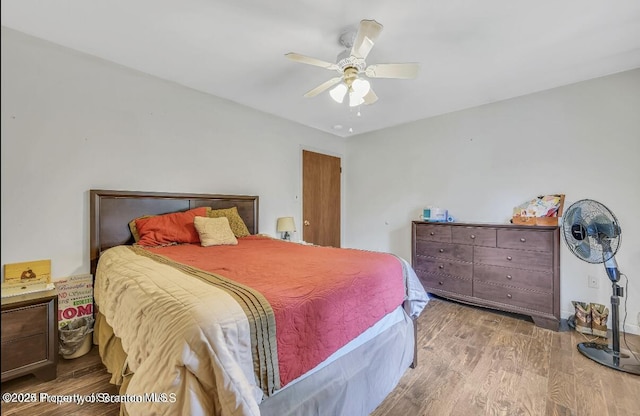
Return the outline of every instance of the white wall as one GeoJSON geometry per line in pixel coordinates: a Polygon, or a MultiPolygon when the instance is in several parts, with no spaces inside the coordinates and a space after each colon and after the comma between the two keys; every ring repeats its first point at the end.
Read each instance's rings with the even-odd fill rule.
{"type": "Polygon", "coordinates": [[[293,215],[300,225],[300,163],[302,147],[341,156],[344,152],[344,140],[263,113],[42,41],[2,27],[1,69],[2,175],[1,257],[2,264],[51,258],[53,279],[88,272],[88,190],[93,189],[249,194],[260,196],[259,231],[275,235],[276,217],[293,215]]]}
{"type": "MultiPolygon", "coordinates": [[[[416,122],[351,138],[347,143],[346,246],[388,251],[410,259],[410,221],[418,218],[423,208],[432,205],[448,209],[461,222],[507,222],[514,207],[540,194],[565,193],[567,198],[565,209],[578,199],[589,198],[602,202],[616,214],[623,228],[622,245],[616,258],[622,272],[628,276],[630,284],[622,301],[627,301],[628,312],[626,330],[640,334],[640,161],[640,69],[416,122]]],[[[603,266],[586,263],[571,254],[561,240],[561,308],[563,318],[573,313],[572,300],[596,302],[610,306],[611,287],[603,266]],[[590,289],[587,284],[588,274],[599,278],[600,289],[590,289]]],[[[620,310],[623,318],[624,303],[620,310]]]]}

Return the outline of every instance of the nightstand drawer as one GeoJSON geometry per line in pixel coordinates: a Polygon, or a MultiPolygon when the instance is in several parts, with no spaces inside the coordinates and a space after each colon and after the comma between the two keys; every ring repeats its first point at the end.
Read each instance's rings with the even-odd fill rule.
{"type": "Polygon", "coordinates": [[[1,325],[1,338],[4,341],[10,338],[20,338],[35,334],[45,333],[47,329],[47,304],[36,305],[2,312],[1,325]]]}
{"type": "Polygon", "coordinates": [[[28,293],[5,298],[2,298],[1,325],[1,343],[2,347],[1,368],[1,378],[2,382],[30,373],[44,381],[55,379],[57,370],[58,354],[58,301],[56,289],[47,291],[28,293]]]}
{"type": "Polygon", "coordinates": [[[2,348],[1,371],[4,372],[45,361],[49,358],[47,353],[48,345],[47,333],[43,333],[17,339],[10,342],[2,342],[2,348]]]}

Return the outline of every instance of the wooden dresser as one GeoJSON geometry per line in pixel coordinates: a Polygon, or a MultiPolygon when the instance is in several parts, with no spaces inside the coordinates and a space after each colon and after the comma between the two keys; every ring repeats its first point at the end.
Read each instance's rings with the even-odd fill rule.
{"type": "Polygon", "coordinates": [[[531,316],[538,326],[558,331],[560,318],[559,255],[560,237],[559,226],[526,226],[503,224],[432,223],[415,220],[412,224],[412,265],[427,292],[467,303],[531,316]]]}
{"type": "Polygon", "coordinates": [[[42,380],[51,380],[56,378],[56,368],[58,360],[58,308],[57,304],[58,298],[55,290],[2,298],[1,315],[1,378],[2,382],[27,374],[34,374],[42,380]]]}

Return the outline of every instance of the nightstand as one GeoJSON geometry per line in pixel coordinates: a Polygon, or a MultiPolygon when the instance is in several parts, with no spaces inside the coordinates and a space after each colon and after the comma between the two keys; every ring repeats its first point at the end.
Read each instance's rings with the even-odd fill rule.
{"type": "Polygon", "coordinates": [[[1,378],[2,382],[27,374],[33,374],[45,381],[55,379],[58,359],[58,299],[56,290],[51,290],[2,298],[1,307],[1,378]]]}

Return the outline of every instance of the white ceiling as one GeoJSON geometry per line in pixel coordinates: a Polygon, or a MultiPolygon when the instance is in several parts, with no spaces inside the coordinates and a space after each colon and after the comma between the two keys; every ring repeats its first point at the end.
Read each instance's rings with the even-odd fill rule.
{"type": "Polygon", "coordinates": [[[441,1],[303,0],[295,1],[227,0],[1,0],[1,25],[101,58],[339,136],[345,137],[609,74],[640,67],[640,0],[526,0],[441,1]],[[366,63],[418,62],[421,66],[418,78],[413,80],[371,79],[371,84],[380,99],[375,104],[359,107],[360,113],[331,100],[327,91],[314,98],[303,98],[304,93],[338,74],[322,68],[293,62],[283,57],[286,52],[294,52],[332,62],[343,49],[338,40],[341,33],[357,26],[361,19],[374,19],[385,26],[366,63]]]}

